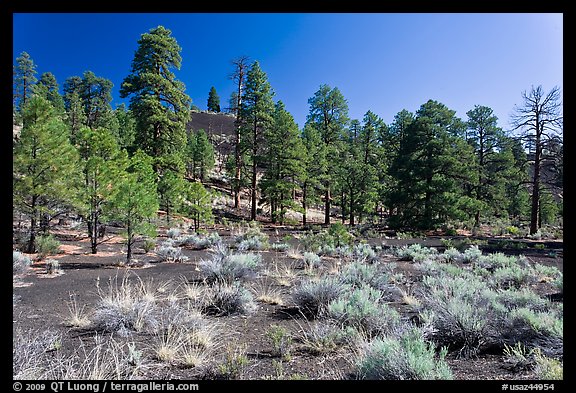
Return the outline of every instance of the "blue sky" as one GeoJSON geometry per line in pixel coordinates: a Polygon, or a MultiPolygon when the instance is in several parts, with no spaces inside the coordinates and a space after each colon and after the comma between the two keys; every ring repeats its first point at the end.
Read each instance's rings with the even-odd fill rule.
{"type": "Polygon", "coordinates": [[[276,93],[275,100],[282,100],[301,128],[309,111],[308,100],[322,84],[338,87],[348,101],[350,118],[361,119],[369,109],[391,124],[395,114],[404,109],[414,112],[429,99],[440,101],[465,120],[467,111],[480,104],[491,107],[499,119],[499,126],[509,129],[509,116],[515,105],[521,104],[521,92],[541,84],[547,92],[554,86],[563,87],[563,14],[537,13],[463,13],[427,13],[421,14],[363,13],[258,13],[174,14],[148,13],[98,14],[14,13],[13,18],[13,61],[23,51],[28,52],[37,66],[38,74],[51,71],[62,86],[66,78],[89,70],[114,82],[112,107],[120,103],[119,90],[123,79],[128,73],[140,35],[159,25],[169,28],[182,48],[182,69],[175,72],[178,79],[184,82],[194,104],[205,110],[209,87],[215,86],[224,107],[234,87],[228,76],[234,69],[229,61],[243,54],[259,61],[276,93]]]}

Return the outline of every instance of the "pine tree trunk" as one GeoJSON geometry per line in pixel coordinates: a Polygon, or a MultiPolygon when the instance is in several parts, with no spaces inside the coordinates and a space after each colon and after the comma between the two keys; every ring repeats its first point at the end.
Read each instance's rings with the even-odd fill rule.
{"type": "Polygon", "coordinates": [[[535,234],[538,230],[538,217],[540,197],[540,167],[542,147],[541,144],[541,137],[539,127],[540,126],[538,121],[536,121],[536,133],[534,165],[534,172],[532,184],[533,186],[532,194],[531,213],[530,230],[530,234],[535,234]]]}
{"type": "Polygon", "coordinates": [[[306,226],[307,222],[306,223],[307,218],[306,213],[307,207],[307,203],[306,199],[307,195],[307,186],[306,181],[303,186],[303,197],[302,201],[303,215],[302,220],[303,226],[306,226]]]}
{"type": "Polygon", "coordinates": [[[326,225],[330,225],[330,210],[331,206],[330,195],[330,184],[328,184],[325,193],[325,217],[324,224],[326,225]]]}
{"type": "Polygon", "coordinates": [[[251,201],[251,220],[256,220],[256,214],[257,200],[256,195],[257,177],[256,166],[255,157],[253,157],[252,172],[252,177],[251,186],[252,190],[251,201]]]}
{"type": "Polygon", "coordinates": [[[134,237],[130,224],[128,224],[127,231],[127,264],[130,264],[132,256],[132,246],[134,242],[134,237]]]}
{"type": "Polygon", "coordinates": [[[44,234],[47,234],[49,229],[49,215],[46,213],[42,213],[40,219],[40,232],[44,234]]]}
{"type": "Polygon", "coordinates": [[[37,196],[33,196],[32,198],[31,207],[32,212],[30,224],[30,236],[27,247],[27,252],[30,253],[34,253],[35,249],[36,222],[37,210],[37,196]]]}
{"type": "Polygon", "coordinates": [[[96,255],[97,251],[97,241],[98,241],[97,237],[98,219],[98,215],[96,212],[92,212],[91,217],[90,233],[91,247],[91,253],[96,255]]]}
{"type": "Polygon", "coordinates": [[[354,202],[354,195],[351,189],[350,198],[350,226],[352,226],[355,224],[354,219],[354,208],[353,210],[354,202]]]}

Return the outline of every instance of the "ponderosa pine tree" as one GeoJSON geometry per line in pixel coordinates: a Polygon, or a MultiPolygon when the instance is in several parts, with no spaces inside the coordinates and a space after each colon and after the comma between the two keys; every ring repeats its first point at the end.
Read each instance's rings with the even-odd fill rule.
{"type": "Polygon", "coordinates": [[[86,117],[84,111],[84,107],[80,96],[82,79],[77,76],[66,78],[63,88],[64,92],[64,103],[67,116],[66,117],[68,125],[70,129],[70,139],[73,144],[75,144],[81,128],[86,125],[86,117]]]}
{"type": "Polygon", "coordinates": [[[326,150],[321,138],[320,134],[313,124],[307,123],[302,131],[301,139],[304,148],[302,164],[304,169],[301,175],[302,203],[302,222],[303,226],[307,226],[307,210],[311,205],[320,202],[319,197],[322,190],[322,182],[327,171],[328,163],[326,157],[326,150]]]}
{"type": "Polygon", "coordinates": [[[201,183],[195,182],[186,183],[184,192],[185,198],[182,208],[183,212],[193,220],[195,233],[199,233],[200,224],[208,222],[212,220],[212,196],[201,183]]]}
{"type": "Polygon", "coordinates": [[[230,111],[236,115],[235,121],[234,148],[234,159],[230,166],[234,173],[232,186],[234,197],[234,209],[240,209],[240,192],[243,184],[242,173],[243,162],[242,161],[243,156],[241,144],[241,129],[243,120],[242,117],[242,103],[246,78],[249,69],[248,56],[240,56],[232,61],[232,65],[234,66],[234,70],[230,77],[235,83],[236,89],[231,95],[230,104],[230,111]]]}
{"type": "Polygon", "coordinates": [[[369,110],[364,116],[362,125],[357,121],[351,122],[351,126],[346,133],[345,142],[341,148],[337,179],[343,196],[341,201],[346,202],[342,204],[343,212],[348,212],[350,225],[354,225],[356,215],[362,220],[362,216],[374,211],[378,197],[378,182],[377,169],[379,154],[378,136],[381,132],[380,128],[384,126],[383,121],[369,110]]]}
{"type": "Polygon", "coordinates": [[[384,168],[379,170],[380,190],[380,201],[387,211],[389,215],[394,215],[397,209],[390,198],[397,189],[396,178],[389,173],[393,162],[399,158],[400,152],[400,141],[405,138],[408,127],[414,120],[415,116],[413,113],[403,109],[395,115],[393,122],[388,127],[382,128],[379,137],[380,144],[383,148],[380,158],[380,165],[384,168]]]}
{"type": "Polygon", "coordinates": [[[215,161],[214,156],[214,148],[211,142],[210,142],[206,133],[202,128],[196,132],[190,132],[188,135],[187,169],[189,175],[191,175],[193,179],[199,179],[203,183],[208,173],[214,166],[215,161]]]}
{"type": "Polygon", "coordinates": [[[119,146],[122,149],[126,149],[129,153],[133,153],[135,150],[134,144],[135,136],[136,121],[131,111],[127,109],[125,104],[121,103],[114,111],[114,115],[115,115],[118,126],[116,134],[116,138],[119,146]]]}
{"type": "Polygon", "coordinates": [[[96,76],[92,71],[84,71],[80,86],[79,95],[84,108],[85,121],[85,125],[93,129],[101,127],[110,128],[110,121],[113,116],[110,104],[112,100],[112,89],[113,85],[111,81],[105,78],[96,76]]]}
{"type": "Polygon", "coordinates": [[[255,60],[247,74],[245,90],[242,98],[241,115],[242,120],[241,135],[242,140],[241,142],[242,148],[247,154],[251,167],[250,173],[251,179],[250,187],[251,191],[251,211],[250,220],[256,220],[257,206],[257,194],[258,190],[257,181],[257,167],[262,161],[262,154],[265,150],[266,142],[265,135],[273,124],[274,104],[272,98],[274,94],[268,81],[266,73],[261,70],[259,63],[255,60]]]}
{"type": "Polygon", "coordinates": [[[82,127],[78,136],[78,149],[80,154],[81,166],[84,177],[84,186],[81,193],[82,207],[79,212],[86,222],[91,245],[91,253],[96,255],[99,242],[99,228],[102,218],[107,212],[108,205],[117,191],[117,184],[121,178],[128,164],[128,158],[125,150],[120,150],[115,138],[109,130],[104,128],[93,129],[86,127],[82,127]]]}
{"type": "Polygon", "coordinates": [[[185,196],[187,182],[184,178],[185,166],[179,153],[165,155],[160,158],[155,160],[155,164],[161,171],[157,179],[157,187],[160,206],[166,213],[166,220],[169,225],[170,221],[172,215],[182,209],[185,196]]]}
{"type": "MultiPolygon", "coordinates": [[[[326,155],[328,162],[334,163],[337,158],[338,153],[337,148],[337,141],[341,139],[344,129],[349,122],[348,113],[348,105],[342,94],[337,87],[332,89],[325,84],[320,86],[319,90],[308,101],[310,109],[307,118],[307,123],[311,123],[319,132],[326,151],[326,155]]],[[[326,167],[327,171],[323,178],[325,211],[325,224],[330,225],[331,193],[331,183],[335,175],[336,169],[336,165],[330,165],[326,167]]]]}
{"type": "Polygon", "coordinates": [[[58,84],[55,76],[50,72],[44,72],[41,76],[35,87],[35,93],[40,95],[47,99],[51,103],[55,110],[57,114],[64,114],[65,109],[63,97],[59,94],[59,84],[58,84]]]}
{"type": "Polygon", "coordinates": [[[71,140],[75,143],[77,139],[80,128],[84,126],[94,129],[99,128],[105,128],[109,130],[113,133],[117,133],[118,122],[114,115],[110,103],[112,99],[112,89],[113,85],[111,81],[105,78],[96,76],[92,71],[85,71],[82,77],[74,76],[67,78],[64,84],[64,103],[71,132],[71,140]]]}
{"type": "MultiPolygon", "coordinates": [[[[162,156],[172,154],[184,156],[186,147],[186,125],[189,119],[191,99],[185,92],[185,86],[181,81],[177,80],[173,70],[180,70],[182,59],[180,54],[181,49],[171,31],[162,26],[158,26],[147,33],[142,34],[131,66],[131,72],[122,83],[120,93],[121,98],[131,97],[129,107],[136,120],[136,136],[135,141],[136,147],[141,149],[156,160],[162,156]]],[[[155,161],[155,170],[158,175],[161,171],[158,161],[155,161]]]]}
{"type": "Polygon", "coordinates": [[[212,86],[209,92],[207,103],[207,109],[210,111],[218,113],[221,111],[220,106],[220,98],[214,86],[212,86]]]}
{"type": "Polygon", "coordinates": [[[145,153],[138,149],[131,159],[126,173],[122,175],[114,186],[117,190],[111,200],[108,209],[110,217],[123,224],[127,247],[127,263],[131,263],[133,246],[140,235],[155,236],[156,232],[155,226],[150,223],[150,218],[155,217],[159,207],[158,203],[155,176],[152,164],[154,160],[145,153]]]}
{"type": "Polygon", "coordinates": [[[473,147],[476,158],[476,166],[478,182],[472,187],[470,196],[480,202],[477,210],[474,215],[475,227],[479,227],[481,211],[486,211],[489,215],[500,214],[505,210],[507,204],[505,195],[507,183],[512,179],[512,174],[514,158],[510,149],[506,149],[504,132],[497,124],[498,120],[490,107],[476,105],[474,109],[467,112],[468,117],[466,137],[467,142],[473,147]]]}
{"type": "Polygon", "coordinates": [[[303,174],[304,148],[298,127],[293,117],[286,109],[282,101],[278,101],[275,106],[272,126],[266,132],[265,137],[267,144],[262,163],[266,170],[261,181],[260,187],[262,191],[263,199],[270,205],[272,222],[284,223],[284,217],[288,208],[299,210],[293,197],[294,191],[303,174]]]}
{"type": "Polygon", "coordinates": [[[22,52],[19,57],[16,58],[16,64],[13,68],[13,102],[16,114],[20,114],[27,102],[31,97],[34,91],[34,88],[37,81],[36,74],[36,66],[30,56],[27,52],[22,52]]]}
{"type": "Polygon", "coordinates": [[[436,101],[430,100],[419,108],[414,121],[410,123],[400,143],[399,152],[391,166],[390,173],[396,180],[396,184],[390,195],[390,202],[397,210],[391,220],[392,225],[411,228],[428,229],[451,218],[462,218],[466,214],[471,214],[476,207],[473,200],[465,196],[463,188],[473,180],[474,173],[470,169],[474,161],[472,149],[464,140],[456,136],[464,132],[453,129],[462,126],[462,121],[455,117],[455,111],[436,101]]]}
{"type": "Polygon", "coordinates": [[[541,86],[522,93],[523,102],[520,106],[516,106],[512,119],[513,129],[521,131],[521,138],[526,145],[532,146],[530,153],[533,163],[531,195],[530,234],[536,233],[539,228],[540,195],[542,188],[541,172],[543,161],[543,154],[553,139],[563,134],[563,121],[561,95],[559,87],[554,87],[546,94],[541,86]]]}
{"type": "Polygon", "coordinates": [[[68,131],[60,116],[56,115],[53,106],[44,98],[40,96],[32,96],[23,111],[24,125],[19,139],[14,146],[13,155],[13,206],[30,219],[30,230],[26,252],[34,252],[36,235],[40,219],[43,215],[52,213],[50,206],[59,205],[65,205],[72,206],[76,187],[75,181],[79,178],[78,165],[78,154],[75,148],[70,144],[68,131]]]}

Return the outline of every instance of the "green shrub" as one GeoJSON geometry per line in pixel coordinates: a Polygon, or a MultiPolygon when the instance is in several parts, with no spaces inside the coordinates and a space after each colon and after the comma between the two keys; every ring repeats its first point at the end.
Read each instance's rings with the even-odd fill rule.
{"type": "Polygon", "coordinates": [[[472,263],[478,261],[482,255],[482,251],[479,249],[477,245],[473,245],[467,249],[462,253],[460,262],[465,263],[472,263]]]}
{"type": "Polygon", "coordinates": [[[353,251],[353,257],[363,262],[374,263],[378,261],[377,255],[374,249],[368,244],[361,243],[354,246],[353,251]]]}
{"type": "Polygon", "coordinates": [[[246,346],[234,346],[234,348],[230,347],[227,347],[225,355],[224,362],[218,366],[218,371],[221,377],[227,380],[232,380],[239,379],[242,375],[249,363],[249,360],[246,353],[246,346]]]}
{"type": "Polygon", "coordinates": [[[266,334],[271,341],[273,350],[271,355],[280,357],[284,360],[289,361],[291,356],[290,357],[292,342],[292,338],[289,332],[286,328],[280,326],[274,325],[269,328],[266,334]]]}
{"type": "Polygon", "coordinates": [[[535,360],[536,364],[535,371],[537,379],[544,380],[563,380],[563,363],[559,360],[542,355],[541,350],[535,350],[535,360]]]}
{"type": "Polygon", "coordinates": [[[377,265],[368,265],[359,261],[354,261],[344,266],[339,276],[342,283],[350,285],[357,288],[367,285],[379,290],[383,290],[390,285],[390,277],[385,271],[379,271],[377,265]]]}
{"type": "Polygon", "coordinates": [[[39,258],[42,259],[49,255],[57,255],[60,251],[60,242],[51,235],[44,235],[38,236],[35,240],[35,246],[38,253],[39,258]]]}
{"type": "Polygon", "coordinates": [[[520,229],[514,226],[507,226],[505,229],[507,233],[514,236],[518,236],[520,233],[520,229]]]}
{"type": "Polygon", "coordinates": [[[451,370],[445,361],[446,349],[442,349],[437,358],[434,344],[425,341],[421,331],[415,327],[404,332],[398,337],[390,337],[378,338],[365,344],[356,359],[356,371],[359,379],[378,380],[449,380],[453,378],[451,370]]]}
{"type": "Polygon", "coordinates": [[[429,276],[423,278],[424,290],[422,296],[422,309],[421,318],[432,327],[431,338],[438,343],[458,351],[458,356],[465,358],[475,356],[488,342],[492,332],[489,306],[493,301],[495,294],[486,288],[484,282],[471,275],[452,277],[445,275],[429,276]]]}
{"type": "Polygon", "coordinates": [[[508,267],[502,267],[498,268],[493,272],[492,279],[496,287],[505,289],[512,288],[519,288],[527,286],[535,281],[535,275],[533,269],[529,268],[524,268],[517,265],[513,265],[508,267]]]}
{"type": "Polygon", "coordinates": [[[382,294],[377,290],[368,286],[364,286],[345,293],[341,297],[334,300],[328,305],[327,316],[337,321],[341,326],[345,327],[349,326],[364,334],[365,336],[372,337],[383,334],[396,326],[400,320],[400,316],[397,311],[393,309],[381,302],[382,294]]]}
{"type": "Polygon", "coordinates": [[[143,243],[142,245],[142,249],[143,249],[145,253],[148,253],[154,249],[156,245],[156,241],[153,239],[146,238],[143,243]]]}
{"type": "Polygon", "coordinates": [[[393,252],[400,260],[407,261],[421,262],[428,259],[435,259],[438,255],[437,249],[433,248],[424,247],[417,243],[411,245],[403,246],[394,250],[393,252]]]}
{"type": "Polygon", "coordinates": [[[331,224],[328,230],[328,234],[334,238],[335,246],[338,247],[346,245],[351,245],[353,238],[353,236],[349,233],[344,225],[340,223],[331,224]]]}

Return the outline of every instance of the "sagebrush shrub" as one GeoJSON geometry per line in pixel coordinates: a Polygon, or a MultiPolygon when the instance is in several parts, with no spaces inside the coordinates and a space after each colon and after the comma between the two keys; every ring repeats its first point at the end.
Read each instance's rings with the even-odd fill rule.
{"type": "Polygon", "coordinates": [[[453,247],[448,247],[440,256],[440,257],[444,262],[449,263],[457,263],[462,261],[462,254],[457,249],[453,247]]]}
{"type": "Polygon", "coordinates": [[[13,275],[19,274],[23,273],[28,270],[32,262],[30,258],[19,251],[13,251],[13,275]]]}
{"type": "Polygon", "coordinates": [[[430,259],[434,260],[438,255],[438,251],[434,248],[424,247],[417,243],[415,244],[400,247],[393,250],[394,255],[401,260],[408,261],[421,262],[430,259]]]}
{"type": "Polygon", "coordinates": [[[254,311],[257,307],[250,292],[238,282],[229,283],[225,282],[219,282],[208,289],[205,297],[203,307],[204,311],[210,314],[220,315],[243,314],[248,314],[254,311]]]}
{"type": "Polygon", "coordinates": [[[374,249],[368,244],[361,243],[354,246],[353,251],[353,256],[357,259],[364,262],[370,263],[374,263],[378,261],[378,257],[374,249]]]}
{"type": "Polygon", "coordinates": [[[480,256],[476,262],[476,266],[482,268],[492,271],[498,268],[508,267],[513,266],[517,263],[518,258],[514,256],[508,256],[502,253],[492,253],[480,256]]]}
{"type": "Polygon", "coordinates": [[[185,246],[191,247],[195,249],[204,249],[209,248],[213,246],[217,243],[221,241],[220,235],[216,232],[213,232],[206,236],[194,235],[196,234],[179,237],[178,240],[180,245],[185,246]]]}
{"type": "Polygon", "coordinates": [[[267,246],[269,238],[267,234],[263,233],[259,225],[254,224],[254,225],[246,227],[240,227],[236,232],[234,236],[234,244],[240,245],[244,241],[248,241],[244,247],[246,247],[250,245],[263,247],[267,246]]]}
{"type": "Polygon", "coordinates": [[[230,283],[239,280],[247,280],[255,277],[257,270],[261,263],[261,255],[252,253],[240,254],[230,254],[214,253],[211,259],[200,261],[199,266],[201,273],[208,283],[213,283],[218,281],[222,281],[230,283]]]}
{"type": "Polygon", "coordinates": [[[479,249],[477,245],[473,245],[467,249],[462,253],[460,258],[460,262],[465,263],[472,263],[478,261],[482,255],[482,251],[479,249]]]}
{"type": "Polygon", "coordinates": [[[181,230],[178,228],[171,228],[167,230],[166,234],[169,238],[174,239],[175,239],[181,235],[181,230]]]}
{"type": "Polygon", "coordinates": [[[365,343],[358,352],[356,360],[356,371],[358,379],[379,380],[449,380],[453,378],[451,370],[445,361],[446,349],[442,349],[437,357],[434,344],[425,341],[421,331],[416,328],[411,328],[397,336],[388,336],[365,343]]]}
{"type": "Polygon", "coordinates": [[[524,268],[517,265],[513,265],[508,267],[501,267],[496,269],[493,273],[491,279],[496,287],[505,289],[512,288],[519,288],[524,287],[536,281],[536,277],[532,268],[524,268]]]}
{"type": "Polygon", "coordinates": [[[359,288],[365,285],[370,286],[379,290],[383,290],[390,286],[390,275],[384,271],[379,270],[377,265],[369,265],[358,261],[354,261],[344,266],[340,274],[340,279],[344,284],[348,284],[354,287],[359,288]]]}
{"type": "Polygon", "coordinates": [[[59,261],[58,261],[54,259],[47,259],[45,262],[46,269],[46,273],[49,274],[57,274],[62,273],[62,270],[61,270],[59,261]]]}
{"type": "Polygon", "coordinates": [[[487,289],[482,281],[470,275],[463,277],[452,277],[445,275],[436,277],[428,276],[423,279],[424,289],[422,296],[422,311],[421,316],[424,321],[432,327],[429,337],[441,345],[445,345],[459,352],[459,356],[466,357],[474,356],[489,343],[492,335],[492,327],[490,323],[491,311],[489,307],[492,303],[495,294],[487,289]]]}
{"type": "Polygon", "coordinates": [[[182,254],[181,248],[172,246],[171,247],[170,242],[163,242],[160,246],[156,248],[155,253],[160,257],[162,261],[171,262],[178,262],[180,263],[188,261],[188,257],[182,254]]]}
{"type": "Polygon", "coordinates": [[[303,257],[304,265],[311,268],[318,267],[321,265],[321,258],[317,254],[310,252],[304,252],[303,257]]]}
{"type": "Polygon", "coordinates": [[[380,291],[368,286],[364,286],[346,293],[329,303],[327,310],[327,317],[336,320],[342,327],[350,326],[369,337],[373,337],[384,333],[393,328],[400,321],[400,317],[399,313],[382,302],[382,295],[380,291]]]}
{"type": "Polygon", "coordinates": [[[317,281],[310,280],[302,283],[292,291],[292,298],[302,312],[311,317],[318,317],[325,313],[329,303],[337,298],[351,287],[343,283],[334,277],[324,277],[317,281]]]}
{"type": "Polygon", "coordinates": [[[131,331],[142,331],[148,328],[154,328],[157,324],[157,305],[154,300],[148,296],[142,290],[141,282],[134,284],[127,275],[119,281],[117,276],[110,278],[108,283],[108,287],[105,291],[98,287],[99,300],[95,310],[91,319],[96,330],[100,330],[108,332],[118,332],[123,335],[127,335],[131,331]]]}
{"type": "Polygon", "coordinates": [[[527,348],[539,348],[543,354],[550,357],[559,358],[563,357],[563,318],[559,316],[552,310],[540,312],[532,310],[528,308],[517,308],[502,316],[501,335],[501,339],[504,344],[512,345],[517,342],[522,342],[527,348]]]}
{"type": "Polygon", "coordinates": [[[272,250],[280,252],[285,252],[289,250],[290,249],[290,245],[287,243],[274,243],[269,245],[269,249],[272,250]]]}

